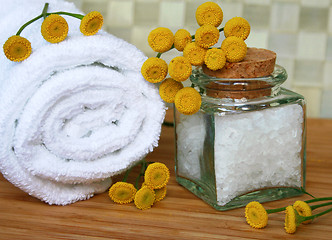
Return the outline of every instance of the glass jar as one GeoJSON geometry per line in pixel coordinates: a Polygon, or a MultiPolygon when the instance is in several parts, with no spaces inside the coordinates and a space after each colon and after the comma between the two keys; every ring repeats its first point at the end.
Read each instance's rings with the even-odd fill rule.
{"type": "Polygon", "coordinates": [[[181,114],[174,108],[176,143],[176,180],[183,186],[218,210],[227,210],[244,206],[251,201],[265,202],[303,194],[301,188],[305,188],[306,163],[305,144],[305,102],[303,96],[279,86],[287,79],[287,73],[283,67],[276,65],[273,73],[269,77],[234,79],[226,79],[211,77],[205,74],[200,67],[195,69],[190,79],[194,84],[200,88],[202,95],[202,105],[198,113],[189,116],[181,114]]]}

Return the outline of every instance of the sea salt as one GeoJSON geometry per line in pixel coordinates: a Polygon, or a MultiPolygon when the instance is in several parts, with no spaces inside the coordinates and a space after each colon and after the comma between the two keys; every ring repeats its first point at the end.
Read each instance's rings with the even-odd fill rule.
{"type": "MultiPolygon", "coordinates": [[[[272,187],[301,187],[301,171],[302,167],[301,160],[302,140],[303,110],[301,106],[297,104],[291,104],[262,110],[239,114],[223,115],[214,114],[214,151],[214,162],[216,189],[217,199],[218,205],[222,206],[226,204],[236,197],[255,190],[272,187]]],[[[204,157],[204,145],[207,140],[206,118],[204,114],[199,113],[189,116],[180,115],[180,120],[177,126],[177,139],[178,175],[191,179],[195,179],[200,180],[204,157]]]]}

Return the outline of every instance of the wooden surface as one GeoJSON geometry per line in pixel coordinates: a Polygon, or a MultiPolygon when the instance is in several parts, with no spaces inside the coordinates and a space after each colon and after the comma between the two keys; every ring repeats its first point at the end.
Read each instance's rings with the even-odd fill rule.
{"type": "MultiPolygon", "coordinates": [[[[166,198],[148,210],[138,210],[133,204],[119,205],[112,202],[106,193],[100,194],[88,200],[79,202],[66,206],[50,206],[30,196],[12,185],[1,176],[0,181],[0,239],[137,239],[294,239],[332,239],[332,213],[323,216],[315,220],[312,224],[299,226],[296,233],[292,235],[285,233],[283,228],[284,220],[284,213],[269,214],[268,226],[264,229],[257,230],[250,227],[245,221],[243,208],[222,212],[218,212],[175,182],[174,171],[174,144],[173,127],[163,127],[159,148],[147,156],[147,160],[164,162],[171,170],[171,177],[166,198]]],[[[307,191],[316,196],[321,197],[332,196],[332,120],[316,119],[309,119],[307,126],[308,130],[307,139],[307,191]]],[[[267,208],[274,208],[291,204],[297,199],[305,200],[311,198],[306,196],[296,197],[263,204],[267,208]]]]}

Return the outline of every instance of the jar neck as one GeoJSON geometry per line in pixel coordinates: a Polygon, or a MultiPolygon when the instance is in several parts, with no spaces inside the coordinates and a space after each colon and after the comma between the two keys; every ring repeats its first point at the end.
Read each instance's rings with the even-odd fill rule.
{"type": "Polygon", "coordinates": [[[231,81],[227,82],[227,81],[212,82],[205,86],[205,92],[207,96],[215,98],[225,98],[240,99],[244,98],[249,99],[253,99],[271,96],[275,96],[280,90],[280,85],[272,85],[264,81],[254,80],[242,80],[240,81],[231,81]]]}

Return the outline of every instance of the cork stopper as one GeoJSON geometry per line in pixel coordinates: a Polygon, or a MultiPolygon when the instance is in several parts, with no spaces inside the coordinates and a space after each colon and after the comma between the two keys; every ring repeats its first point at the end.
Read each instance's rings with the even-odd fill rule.
{"type": "Polygon", "coordinates": [[[223,69],[215,71],[208,69],[204,64],[202,69],[205,74],[213,77],[220,78],[220,80],[209,83],[206,87],[206,94],[209,96],[219,98],[230,98],[239,99],[244,98],[251,99],[271,95],[271,85],[264,81],[257,80],[257,78],[262,77],[269,76],[274,70],[276,58],[276,53],[270,50],[254,48],[248,48],[246,57],[241,62],[235,63],[227,63],[223,69]]]}

